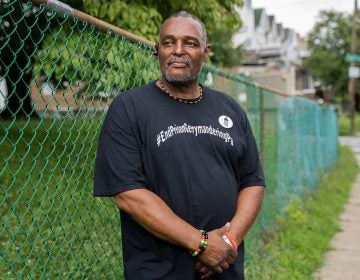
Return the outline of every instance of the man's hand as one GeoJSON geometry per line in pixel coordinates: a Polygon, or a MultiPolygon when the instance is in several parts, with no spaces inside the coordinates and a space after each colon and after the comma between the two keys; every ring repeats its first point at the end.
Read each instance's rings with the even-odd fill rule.
{"type": "Polygon", "coordinates": [[[206,278],[217,272],[220,273],[229,268],[230,264],[234,263],[234,261],[237,255],[237,251],[225,242],[222,237],[230,228],[230,223],[226,223],[222,228],[218,229],[208,232],[208,245],[206,249],[203,254],[199,256],[199,260],[196,264],[196,268],[197,272],[201,274],[202,278],[206,278]]]}

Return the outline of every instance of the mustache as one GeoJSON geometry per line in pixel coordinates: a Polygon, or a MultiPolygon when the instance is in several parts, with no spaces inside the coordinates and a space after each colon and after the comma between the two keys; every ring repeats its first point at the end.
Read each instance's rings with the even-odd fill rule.
{"type": "Polygon", "coordinates": [[[183,56],[181,57],[171,57],[166,61],[168,65],[172,64],[173,63],[186,63],[187,65],[191,65],[192,63],[191,64],[191,59],[187,56],[183,56]]]}

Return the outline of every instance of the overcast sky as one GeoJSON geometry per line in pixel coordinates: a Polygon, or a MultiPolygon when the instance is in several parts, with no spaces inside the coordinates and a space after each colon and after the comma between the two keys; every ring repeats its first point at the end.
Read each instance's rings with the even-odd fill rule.
{"type": "Polygon", "coordinates": [[[333,9],[353,14],[354,0],[252,0],[252,4],[253,8],[265,8],[268,15],[270,14],[275,15],[276,22],[282,23],[284,27],[292,28],[301,35],[304,36],[310,31],[316,22],[316,18],[320,10],[326,10],[333,9]]]}

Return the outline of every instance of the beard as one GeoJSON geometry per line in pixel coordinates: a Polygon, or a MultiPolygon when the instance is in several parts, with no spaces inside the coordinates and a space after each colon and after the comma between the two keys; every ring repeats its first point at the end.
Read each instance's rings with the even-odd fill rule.
{"type": "Polygon", "coordinates": [[[199,75],[191,75],[191,73],[190,72],[180,76],[178,75],[173,75],[169,73],[167,72],[169,71],[165,71],[165,73],[163,73],[164,78],[170,83],[175,84],[180,84],[178,85],[185,84],[192,81],[197,80],[198,76],[199,75]]]}
{"type": "Polygon", "coordinates": [[[166,65],[170,65],[172,61],[173,62],[185,62],[188,66],[188,67],[185,73],[181,75],[177,75],[173,74],[170,73],[167,68],[162,71],[162,73],[167,82],[178,85],[182,85],[187,83],[190,82],[196,81],[198,79],[201,68],[200,69],[197,73],[191,73],[192,67],[193,69],[193,64],[190,58],[186,56],[185,56],[181,58],[175,58],[177,59],[171,58],[167,59],[165,66],[166,65]]]}

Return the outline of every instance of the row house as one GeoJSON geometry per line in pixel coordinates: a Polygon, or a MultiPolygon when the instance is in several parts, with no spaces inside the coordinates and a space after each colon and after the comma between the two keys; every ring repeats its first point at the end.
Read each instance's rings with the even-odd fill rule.
{"type": "Polygon", "coordinates": [[[268,15],[265,9],[261,8],[253,9],[251,0],[245,0],[242,8],[236,8],[241,17],[244,24],[241,29],[233,38],[233,43],[234,47],[242,45],[245,50],[245,58],[242,66],[232,70],[240,73],[244,73],[252,76],[255,81],[267,87],[286,94],[293,95],[311,95],[315,93],[313,80],[311,78],[302,67],[303,59],[309,55],[305,40],[292,29],[284,27],[282,23],[277,23],[274,15],[268,15]]]}

